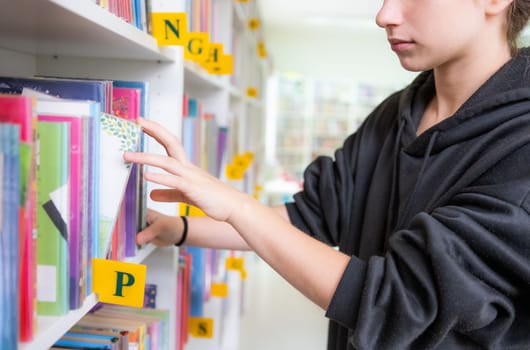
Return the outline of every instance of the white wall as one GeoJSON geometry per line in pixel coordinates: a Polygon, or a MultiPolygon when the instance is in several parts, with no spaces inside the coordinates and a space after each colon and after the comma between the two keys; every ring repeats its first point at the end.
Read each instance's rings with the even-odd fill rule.
{"type": "Polygon", "coordinates": [[[279,72],[295,72],[313,77],[338,78],[348,78],[360,82],[373,84],[379,86],[403,86],[412,80],[417,74],[406,71],[401,67],[395,54],[391,51],[383,29],[377,28],[374,23],[369,29],[365,25],[356,27],[323,27],[316,25],[312,27],[306,26],[295,29],[278,27],[265,28],[265,41],[274,63],[275,70],[279,72]]]}

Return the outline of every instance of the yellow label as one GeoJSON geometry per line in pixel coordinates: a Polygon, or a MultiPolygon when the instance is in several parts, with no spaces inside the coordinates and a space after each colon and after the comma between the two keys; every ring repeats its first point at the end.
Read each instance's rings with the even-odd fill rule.
{"type": "Polygon", "coordinates": [[[93,291],[98,294],[98,301],[108,303],[136,307],[143,307],[146,273],[147,269],[145,265],[135,264],[103,259],[94,258],[92,261],[93,269],[93,291]]]}
{"type": "Polygon", "coordinates": [[[151,17],[152,21],[152,34],[157,40],[159,46],[178,45],[183,46],[187,44],[188,27],[187,22],[187,17],[186,13],[152,13],[151,17]]]}
{"type": "Polygon", "coordinates": [[[260,20],[257,18],[250,18],[248,22],[249,29],[254,30],[258,29],[260,26],[260,20]]]}
{"type": "Polygon", "coordinates": [[[182,216],[206,216],[206,214],[199,208],[189,204],[183,203],[179,203],[179,215],[182,216]]]}
{"type": "Polygon", "coordinates": [[[245,171],[243,168],[234,164],[227,164],[225,169],[226,177],[230,180],[239,180],[243,179],[245,171]]]}
{"type": "Polygon", "coordinates": [[[187,40],[186,44],[184,48],[184,58],[200,63],[206,60],[208,56],[210,43],[209,40],[209,34],[201,32],[190,32],[187,36],[187,40]]]}
{"type": "Polygon", "coordinates": [[[258,95],[258,89],[254,87],[251,87],[247,88],[247,96],[250,97],[257,97],[258,95]]]}
{"type": "Polygon", "coordinates": [[[234,62],[232,55],[225,54],[223,51],[223,44],[215,43],[211,43],[208,56],[203,65],[210,74],[222,75],[220,74],[232,74],[234,62]]]}
{"type": "Polygon", "coordinates": [[[232,270],[243,271],[245,268],[244,262],[244,258],[242,257],[230,257],[226,259],[225,265],[227,270],[232,270]]]}
{"type": "Polygon", "coordinates": [[[228,296],[228,285],[225,283],[212,283],[211,286],[211,290],[210,294],[212,297],[216,297],[225,298],[228,296]]]}
{"type": "Polygon", "coordinates": [[[258,55],[260,58],[264,58],[267,57],[267,53],[264,42],[259,42],[257,45],[258,51],[258,55]]]}
{"type": "Polygon", "coordinates": [[[189,329],[189,333],[193,336],[197,338],[213,338],[214,326],[214,320],[211,318],[194,317],[190,317],[188,323],[189,329]]]}
{"type": "Polygon", "coordinates": [[[245,170],[249,167],[253,159],[253,155],[251,152],[247,152],[247,153],[236,155],[231,163],[245,170]]]}

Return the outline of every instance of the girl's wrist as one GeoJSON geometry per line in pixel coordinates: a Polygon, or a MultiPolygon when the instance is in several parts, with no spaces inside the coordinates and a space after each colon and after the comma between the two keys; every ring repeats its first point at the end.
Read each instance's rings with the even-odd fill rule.
{"type": "Polygon", "coordinates": [[[174,244],[175,246],[179,247],[185,243],[187,237],[188,231],[188,221],[186,216],[180,216],[181,220],[182,220],[183,226],[181,237],[179,241],[174,244]]]}

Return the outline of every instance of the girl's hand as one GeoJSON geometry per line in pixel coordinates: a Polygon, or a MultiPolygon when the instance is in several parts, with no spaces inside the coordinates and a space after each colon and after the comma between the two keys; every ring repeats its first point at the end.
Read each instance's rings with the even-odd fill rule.
{"type": "Polygon", "coordinates": [[[176,243],[180,239],[183,229],[181,221],[179,217],[169,216],[163,214],[151,209],[147,209],[147,227],[138,233],[136,237],[137,244],[142,244],[151,243],[160,246],[170,246],[176,243]]]}
{"type": "Polygon", "coordinates": [[[156,201],[175,202],[182,202],[194,205],[202,210],[211,218],[221,221],[227,221],[231,216],[237,205],[245,195],[232,187],[223,183],[215,177],[190,162],[179,140],[158,123],[142,118],[139,122],[145,133],[152,137],[165,148],[167,155],[125,152],[124,157],[126,161],[152,166],[166,171],[166,173],[145,172],[144,177],[148,181],[171,188],[155,190],[151,193],[151,198],[156,201]]]}

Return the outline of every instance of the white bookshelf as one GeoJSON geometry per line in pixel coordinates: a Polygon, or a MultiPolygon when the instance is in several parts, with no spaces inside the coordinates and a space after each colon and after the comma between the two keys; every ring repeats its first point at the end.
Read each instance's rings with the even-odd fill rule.
{"type": "MultiPolygon", "coordinates": [[[[134,80],[147,81],[149,85],[149,118],[160,122],[178,136],[181,131],[182,109],[182,96],[185,91],[205,100],[208,107],[220,114],[221,124],[229,125],[233,122],[231,117],[237,115],[239,126],[251,126],[245,119],[250,112],[258,120],[263,120],[263,105],[259,100],[246,97],[245,91],[231,83],[228,76],[217,77],[210,75],[193,63],[184,61],[182,47],[159,47],[153,37],[131,25],[89,0],[0,0],[0,75],[21,77],[39,75],[118,80],[134,80]]],[[[168,309],[170,313],[170,329],[174,329],[176,324],[176,274],[178,270],[178,249],[146,247],[138,256],[126,261],[147,264],[147,282],[159,285],[157,307],[168,309]]],[[[83,303],[81,309],[73,310],[61,317],[39,317],[38,322],[38,331],[32,343],[19,343],[19,350],[36,350],[47,349],[97,303],[97,295],[91,294],[83,303]]],[[[245,21],[244,4],[240,9],[230,0],[218,0],[222,7],[217,20],[217,36],[229,49],[233,32],[233,16],[237,15],[240,21],[245,21]]],[[[184,12],[184,3],[167,0],[151,0],[152,10],[158,12],[184,12]]],[[[261,150],[262,145],[253,146],[245,135],[245,129],[239,127],[238,145],[242,149],[261,150]]],[[[149,201],[148,206],[170,215],[177,214],[177,205],[156,203],[149,201]]],[[[162,153],[164,149],[149,139],[147,146],[148,151],[162,153]]],[[[175,344],[175,332],[170,332],[169,344],[175,344]]],[[[254,60],[261,76],[264,65],[254,60]]],[[[246,45],[254,45],[249,43],[253,35],[246,33],[246,45]]]]}
{"type": "MultiPolygon", "coordinates": [[[[231,140],[227,150],[227,157],[231,157],[235,154],[249,151],[254,154],[254,164],[248,171],[243,181],[231,181],[222,177],[228,183],[241,190],[252,193],[254,186],[261,183],[259,165],[264,157],[265,149],[265,106],[263,101],[265,96],[265,82],[268,71],[267,59],[258,58],[257,51],[258,33],[250,30],[247,25],[249,18],[261,16],[251,4],[257,0],[252,0],[248,3],[239,3],[233,0],[215,0],[217,14],[222,20],[215,21],[213,40],[223,44],[224,51],[233,55],[235,79],[230,76],[212,76],[206,73],[197,65],[191,62],[184,61],[183,91],[191,97],[200,99],[203,103],[203,111],[214,113],[219,124],[228,127],[231,140]],[[253,85],[260,91],[256,98],[247,96],[246,88],[253,85]],[[253,67],[253,74],[246,74],[248,67],[253,67]],[[237,42],[237,50],[233,50],[234,38],[237,42]]],[[[204,317],[214,318],[214,338],[208,339],[189,337],[184,350],[238,350],[240,319],[242,311],[243,286],[240,273],[221,269],[213,278],[216,282],[225,281],[229,284],[229,299],[210,298],[204,306],[204,317]]],[[[220,265],[224,264],[221,258],[220,265]]]]}

